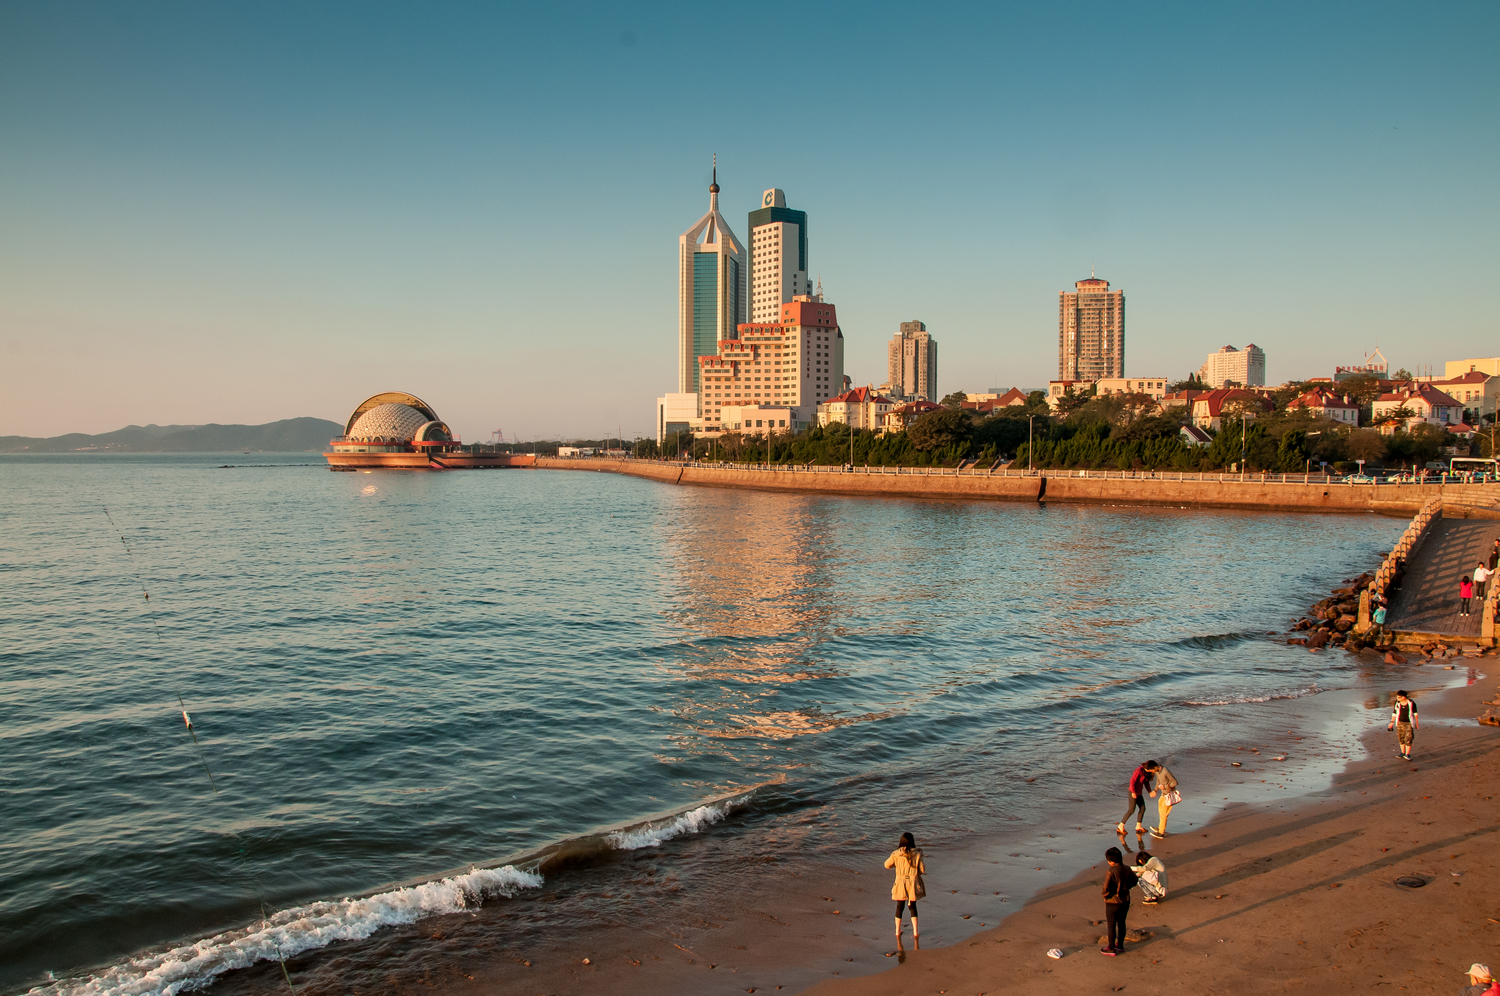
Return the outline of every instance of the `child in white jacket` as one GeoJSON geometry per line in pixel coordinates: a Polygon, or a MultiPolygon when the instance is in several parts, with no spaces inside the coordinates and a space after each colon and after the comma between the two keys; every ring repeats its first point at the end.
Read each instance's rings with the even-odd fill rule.
{"type": "Polygon", "coordinates": [[[1166,898],[1168,885],[1167,871],[1162,861],[1146,851],[1141,851],[1136,856],[1135,871],[1145,904],[1155,904],[1166,898]]]}

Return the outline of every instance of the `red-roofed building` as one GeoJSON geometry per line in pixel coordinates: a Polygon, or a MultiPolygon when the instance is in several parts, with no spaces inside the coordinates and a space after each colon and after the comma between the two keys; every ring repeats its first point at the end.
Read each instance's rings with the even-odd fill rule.
{"type": "Polygon", "coordinates": [[[925,400],[919,400],[890,409],[885,415],[881,427],[882,432],[898,432],[903,431],[917,418],[930,411],[940,410],[942,406],[925,400]]]}
{"type": "Polygon", "coordinates": [[[1226,410],[1238,417],[1239,411],[1244,411],[1253,419],[1258,413],[1274,410],[1274,403],[1262,395],[1249,390],[1238,388],[1222,388],[1202,393],[1192,400],[1192,416],[1194,424],[1201,428],[1217,431],[1221,428],[1222,418],[1226,410]]]}
{"type": "Polygon", "coordinates": [[[1381,395],[1372,405],[1372,422],[1387,434],[1402,426],[1410,428],[1423,423],[1446,426],[1462,423],[1464,407],[1461,402],[1430,384],[1422,383],[1413,388],[1381,395]],[[1404,407],[1412,414],[1404,420],[1393,418],[1393,414],[1404,407]]]}
{"type": "Polygon", "coordinates": [[[897,402],[876,392],[873,388],[868,386],[850,390],[817,406],[817,424],[843,423],[858,429],[874,430],[880,428],[884,415],[899,406],[897,402]]]}
{"type": "Polygon", "coordinates": [[[1316,388],[1301,395],[1289,403],[1288,410],[1301,409],[1346,425],[1357,427],[1359,422],[1359,405],[1349,400],[1346,396],[1341,398],[1328,389],[1316,388]]]}
{"type": "Polygon", "coordinates": [[[1470,409],[1493,412],[1500,403],[1500,377],[1481,371],[1473,370],[1465,374],[1449,378],[1421,378],[1418,382],[1438,389],[1470,409]]]}
{"type": "Polygon", "coordinates": [[[1186,409],[1190,415],[1192,406],[1195,399],[1210,392],[1203,390],[1191,389],[1178,392],[1167,393],[1158,402],[1164,412],[1170,409],[1186,409]]]}

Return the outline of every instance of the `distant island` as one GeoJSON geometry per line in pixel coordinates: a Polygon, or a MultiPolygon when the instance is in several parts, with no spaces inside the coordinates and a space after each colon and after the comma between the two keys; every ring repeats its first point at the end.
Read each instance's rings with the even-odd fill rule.
{"type": "Polygon", "coordinates": [[[322,451],[332,437],[343,434],[344,425],[324,419],[303,417],[281,420],[260,425],[132,425],[112,432],[95,435],[74,433],[48,438],[0,436],[0,453],[121,452],[126,453],[179,452],[228,452],[232,451],[285,452],[322,451]]]}

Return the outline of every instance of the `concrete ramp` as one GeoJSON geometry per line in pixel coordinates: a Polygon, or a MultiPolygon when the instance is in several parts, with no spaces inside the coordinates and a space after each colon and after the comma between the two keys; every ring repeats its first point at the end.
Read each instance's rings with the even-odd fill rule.
{"type": "Polygon", "coordinates": [[[1402,586],[1390,605],[1386,627],[1398,634],[1480,638],[1482,603],[1478,598],[1473,599],[1470,616],[1459,615],[1459,580],[1461,575],[1471,575],[1479,560],[1487,561],[1494,540],[1500,533],[1500,521],[1481,519],[1444,519],[1433,522],[1427,535],[1408,564],[1402,586]]]}

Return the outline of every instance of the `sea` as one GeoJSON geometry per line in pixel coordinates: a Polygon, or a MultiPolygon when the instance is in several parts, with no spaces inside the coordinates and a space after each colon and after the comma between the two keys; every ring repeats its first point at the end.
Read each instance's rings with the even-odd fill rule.
{"type": "MultiPolygon", "coordinates": [[[[824,911],[792,881],[865,868],[871,885],[820,922],[854,947],[891,929],[878,866],[905,829],[928,851],[993,869],[993,904],[932,932],[950,942],[1022,901],[1036,862],[1005,844],[1058,823],[1112,830],[1129,772],[1143,758],[1202,759],[1277,735],[1316,738],[1317,720],[1266,711],[1340,689],[1359,697],[1379,682],[1365,659],[1286,644],[1288,625],[1334,586],[1377,564],[1406,522],[1377,516],[819,496],[672,486],[618,475],[538,470],[330,473],[316,454],[93,454],[0,456],[0,793],[0,992],[41,994],[465,991],[530,992],[548,963],[573,966],[553,991],[595,991],[571,954],[587,950],[663,972],[670,949],[695,971],[724,928],[759,917],[773,928],[824,911]]],[[[786,972],[788,989],[818,976],[793,971],[810,958],[791,946],[686,990],[741,992],[752,973],[786,972]]]]}

